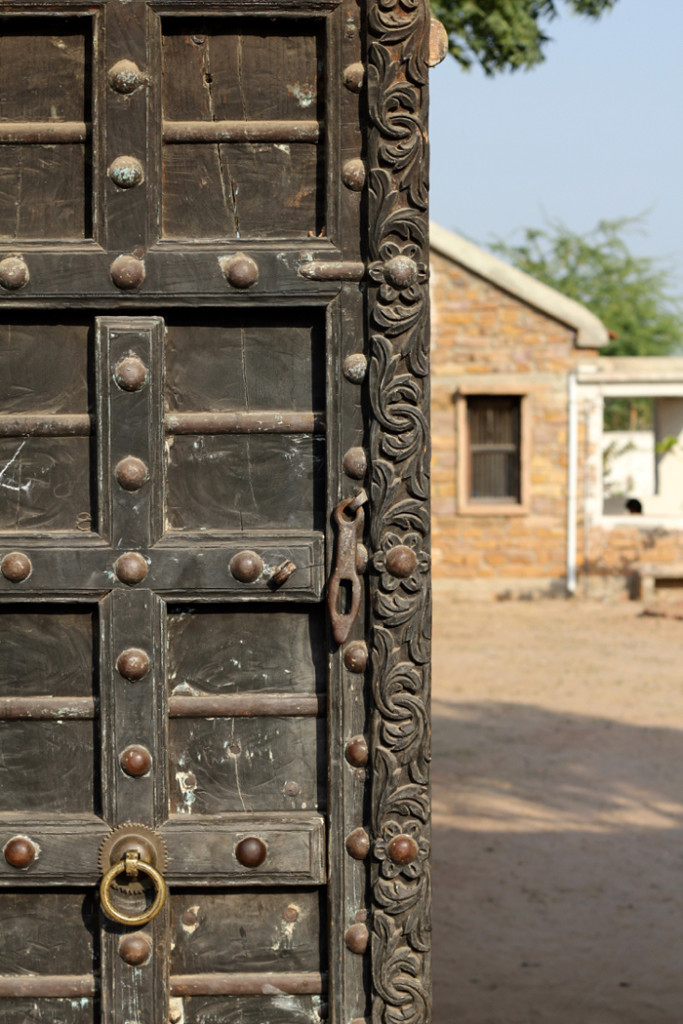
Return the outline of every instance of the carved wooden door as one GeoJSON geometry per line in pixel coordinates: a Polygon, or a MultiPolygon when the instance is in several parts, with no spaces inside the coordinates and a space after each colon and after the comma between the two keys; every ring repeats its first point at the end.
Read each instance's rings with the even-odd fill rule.
{"type": "Polygon", "coordinates": [[[302,1024],[319,1020],[427,1023],[427,695],[426,238],[424,95],[429,17],[423,0],[288,0],[39,2],[7,0],[0,5],[0,843],[0,1016],[3,1024],[302,1024]]]}

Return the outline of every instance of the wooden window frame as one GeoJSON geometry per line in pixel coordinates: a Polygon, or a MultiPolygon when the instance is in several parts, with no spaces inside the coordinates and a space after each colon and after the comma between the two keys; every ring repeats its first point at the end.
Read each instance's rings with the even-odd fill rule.
{"type": "Polygon", "coordinates": [[[529,514],[530,464],[531,442],[530,426],[531,420],[531,404],[528,392],[513,384],[482,384],[460,386],[455,396],[456,408],[457,452],[457,484],[456,505],[458,514],[480,516],[516,516],[529,514]],[[468,398],[473,397],[483,397],[489,395],[493,397],[506,396],[520,398],[520,478],[520,501],[500,502],[472,499],[470,495],[470,439],[468,419],[468,398]]]}

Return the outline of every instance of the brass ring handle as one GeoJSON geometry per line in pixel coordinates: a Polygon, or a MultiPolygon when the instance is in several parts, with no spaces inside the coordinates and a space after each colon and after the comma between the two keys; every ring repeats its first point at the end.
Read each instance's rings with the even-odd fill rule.
{"type": "Polygon", "coordinates": [[[113,881],[121,874],[127,871],[127,863],[123,860],[117,862],[105,873],[100,884],[100,897],[102,906],[108,917],[124,925],[139,926],[144,924],[156,917],[161,910],[166,900],[167,892],[166,884],[162,875],[153,866],[138,858],[136,862],[137,870],[148,876],[156,886],[156,894],[152,905],[143,913],[136,915],[127,915],[117,910],[113,904],[110,895],[110,888],[113,881]]]}

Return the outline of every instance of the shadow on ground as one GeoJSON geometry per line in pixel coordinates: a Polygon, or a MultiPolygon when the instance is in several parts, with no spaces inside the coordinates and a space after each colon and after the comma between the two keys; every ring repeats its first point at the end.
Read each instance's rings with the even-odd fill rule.
{"type": "Polygon", "coordinates": [[[438,699],[434,701],[434,1024],[679,1024],[682,1020],[683,944],[683,731],[677,728],[642,726],[591,714],[567,713],[523,703],[438,699]]]}

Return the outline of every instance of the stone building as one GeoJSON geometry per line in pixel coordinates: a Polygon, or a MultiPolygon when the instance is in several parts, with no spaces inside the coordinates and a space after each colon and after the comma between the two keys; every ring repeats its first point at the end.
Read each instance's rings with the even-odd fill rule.
{"type": "Polygon", "coordinates": [[[477,596],[514,597],[577,592],[594,596],[632,591],[642,577],[647,590],[657,581],[683,582],[683,489],[674,482],[683,479],[683,359],[611,359],[598,356],[609,337],[605,327],[589,310],[454,234],[432,224],[432,482],[435,591],[465,598],[477,596]],[[654,438],[640,439],[652,454],[652,491],[643,497],[643,515],[630,515],[624,506],[629,493],[611,499],[604,485],[603,403],[607,397],[651,396],[655,404],[654,438]],[[657,457],[657,441],[663,430],[671,443],[667,452],[657,457]]]}
{"type": "Polygon", "coordinates": [[[579,455],[586,481],[582,517],[588,525],[583,590],[593,594],[606,591],[616,593],[622,580],[633,595],[652,599],[655,590],[671,592],[670,596],[680,598],[683,584],[683,357],[602,357],[594,363],[581,366],[578,372],[578,414],[585,425],[585,450],[579,455]],[[610,399],[651,404],[651,423],[646,429],[618,432],[604,431],[604,403],[610,399]],[[640,514],[627,513],[624,498],[637,499],[640,514]]]}

